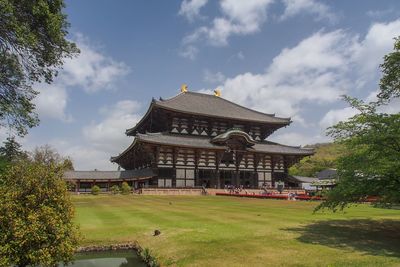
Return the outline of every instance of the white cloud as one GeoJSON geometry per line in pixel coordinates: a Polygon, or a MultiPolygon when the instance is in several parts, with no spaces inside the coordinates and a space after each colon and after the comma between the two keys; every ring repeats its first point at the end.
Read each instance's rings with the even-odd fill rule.
{"type": "Polygon", "coordinates": [[[243,60],[245,57],[242,51],[239,51],[236,56],[237,56],[238,59],[243,60]]]}
{"type": "Polygon", "coordinates": [[[186,17],[187,20],[191,22],[200,17],[201,17],[200,13],[200,9],[207,4],[208,0],[186,0],[182,1],[180,9],[178,14],[182,16],[186,17]]]}
{"type": "MultiPolygon", "coordinates": [[[[291,48],[284,48],[273,60],[264,73],[245,73],[226,79],[222,84],[223,96],[248,107],[267,113],[275,113],[279,116],[294,118],[304,127],[314,123],[304,120],[308,117],[302,114],[306,108],[311,107],[315,110],[319,106],[333,105],[341,101],[340,95],[347,93],[354,96],[355,89],[360,83],[362,75],[369,77],[378,76],[379,64],[384,54],[390,51],[393,44],[393,37],[400,34],[400,19],[389,23],[374,23],[364,38],[343,30],[328,32],[320,31],[303,40],[291,48]],[[365,68],[360,72],[361,65],[365,68]]],[[[319,121],[319,126],[324,128],[343,118],[354,114],[348,109],[343,110],[334,108],[319,121]]],[[[363,87],[364,91],[371,89],[363,87]]],[[[392,104],[388,109],[394,109],[392,104]]],[[[377,84],[376,77],[374,84],[377,84]]]]}
{"type": "Polygon", "coordinates": [[[223,85],[223,95],[228,98],[247,106],[268,113],[276,113],[280,116],[292,116],[297,115],[301,110],[302,105],[324,103],[329,103],[337,101],[338,97],[348,89],[348,83],[347,79],[343,77],[349,66],[347,58],[351,55],[354,39],[349,37],[346,32],[338,30],[333,32],[326,33],[318,32],[302,41],[296,46],[292,48],[285,48],[279,55],[274,58],[272,63],[267,69],[265,73],[258,74],[248,73],[241,74],[226,80],[223,85]]]}
{"type": "MultiPolygon", "coordinates": [[[[62,139],[58,138],[45,141],[56,149],[62,156],[68,156],[72,159],[76,170],[91,170],[95,169],[102,170],[116,170],[119,166],[110,162],[110,157],[117,155],[126,149],[132,142],[133,138],[125,135],[125,130],[130,127],[134,126],[138,122],[141,117],[138,113],[141,106],[139,102],[127,100],[117,102],[113,105],[103,107],[99,110],[99,114],[103,118],[99,121],[93,121],[88,125],[82,128],[81,132],[77,131],[77,135],[72,139],[62,139]]],[[[33,142],[24,138],[24,149],[32,150],[37,144],[33,145],[33,142]]],[[[0,129],[0,138],[4,137],[0,129]]]]}
{"type": "Polygon", "coordinates": [[[125,63],[116,61],[110,57],[106,56],[91,45],[88,39],[81,34],[77,34],[75,42],[81,51],[80,55],[78,57],[71,59],[67,59],[64,64],[63,69],[59,74],[62,83],[68,86],[77,86],[82,88],[87,92],[95,92],[101,90],[112,88],[112,83],[118,78],[125,75],[129,72],[129,68],[125,63]]]}
{"type": "Polygon", "coordinates": [[[318,135],[312,136],[304,134],[302,134],[294,132],[289,132],[287,133],[279,134],[272,136],[269,140],[286,145],[297,146],[301,145],[302,146],[311,144],[329,142],[331,138],[329,138],[324,135],[318,135]]]}
{"type": "Polygon", "coordinates": [[[130,127],[134,126],[141,117],[138,113],[141,106],[137,101],[122,100],[113,105],[104,107],[99,110],[99,114],[103,117],[101,121],[94,121],[88,125],[82,128],[81,135],[73,140],[63,139],[57,139],[49,140],[48,143],[59,151],[62,155],[71,157],[76,170],[91,170],[95,169],[102,170],[116,170],[118,166],[110,162],[110,157],[118,155],[132,143],[133,138],[125,135],[125,130],[130,127]]]}
{"type": "Polygon", "coordinates": [[[49,118],[58,119],[67,122],[73,121],[71,115],[66,115],[66,109],[68,98],[67,91],[66,93],[66,89],[63,85],[57,84],[51,85],[45,84],[39,85],[37,90],[41,93],[33,100],[36,106],[36,110],[40,118],[49,118]]]}
{"type": "Polygon", "coordinates": [[[358,44],[358,48],[356,49],[352,60],[357,62],[357,68],[360,73],[360,82],[361,86],[368,81],[375,80],[379,73],[379,64],[383,62],[383,56],[392,50],[394,41],[393,38],[400,35],[400,19],[394,21],[386,23],[376,23],[371,26],[367,34],[364,39],[358,44]]]}
{"type": "MultiPolygon", "coordinates": [[[[211,24],[206,26],[200,26],[191,33],[185,36],[182,41],[182,46],[180,55],[193,60],[196,57],[198,50],[194,54],[193,52],[197,42],[204,41],[208,44],[214,46],[224,46],[228,45],[228,39],[232,36],[239,36],[253,34],[259,31],[267,19],[268,15],[268,8],[276,1],[272,0],[248,0],[244,1],[230,0],[221,0],[219,3],[220,11],[220,15],[211,20],[211,24]]],[[[284,14],[281,16],[281,20],[287,19],[301,13],[308,13],[316,15],[316,20],[327,19],[333,23],[338,17],[332,12],[328,6],[315,0],[282,0],[285,6],[284,14]]],[[[196,13],[201,7],[200,3],[191,3],[193,7],[189,8],[189,2],[183,1],[180,13],[183,5],[187,6],[188,10],[192,10],[196,13]]]]}
{"type": "Polygon", "coordinates": [[[179,54],[183,57],[188,59],[193,60],[195,59],[198,53],[198,48],[194,47],[196,46],[189,45],[187,46],[186,46],[181,50],[179,54]]]}
{"type": "Polygon", "coordinates": [[[224,81],[225,80],[225,76],[220,72],[211,72],[211,71],[207,69],[205,70],[204,71],[203,80],[208,83],[214,84],[215,83],[220,83],[224,81]]]}
{"type": "Polygon", "coordinates": [[[109,155],[120,152],[128,146],[132,142],[132,138],[125,135],[125,131],[126,129],[134,126],[139,120],[141,118],[137,112],[139,111],[141,104],[135,101],[126,100],[115,103],[115,105],[101,109],[100,112],[104,117],[102,121],[98,122],[93,121],[91,124],[83,128],[83,135],[88,142],[97,148],[102,150],[104,154],[109,155]]]}
{"type": "MultiPolygon", "coordinates": [[[[369,89],[364,87],[368,82],[372,82],[376,88],[377,86],[377,80],[380,73],[379,64],[383,63],[383,56],[392,50],[394,41],[393,37],[400,35],[400,19],[386,23],[375,23],[371,26],[364,39],[361,40],[355,43],[354,52],[348,61],[352,62],[356,70],[354,84],[353,88],[369,89]]],[[[337,123],[337,122],[345,120],[357,114],[357,111],[349,107],[341,109],[332,109],[326,113],[320,121],[320,127],[325,128],[331,126],[337,123]]],[[[392,113],[400,112],[400,100],[396,99],[387,105],[380,107],[379,112],[392,113]]],[[[375,90],[368,95],[365,99],[366,102],[377,101],[377,91],[375,90]]]]}
{"type": "Polygon", "coordinates": [[[222,0],[220,3],[220,9],[223,16],[214,18],[211,26],[209,28],[204,26],[199,28],[191,34],[184,38],[183,43],[186,45],[193,43],[201,39],[205,39],[210,45],[221,46],[227,45],[228,38],[232,35],[244,35],[253,33],[259,30],[261,25],[266,19],[266,9],[274,0],[249,0],[245,1],[227,0],[222,0]]]}
{"type": "Polygon", "coordinates": [[[83,90],[88,93],[93,93],[102,90],[113,88],[113,83],[119,78],[129,72],[129,69],[125,63],[116,61],[100,52],[90,44],[89,40],[81,34],[76,34],[75,41],[81,52],[76,58],[66,59],[62,69],[51,85],[45,84],[36,84],[35,87],[40,94],[34,99],[35,106],[40,118],[49,118],[58,119],[65,122],[69,122],[73,120],[72,116],[66,112],[68,101],[68,90],[74,88],[83,90]]]}
{"type": "Polygon", "coordinates": [[[357,110],[350,107],[345,107],[347,108],[339,109],[334,109],[327,112],[321,120],[320,123],[321,128],[325,129],[336,124],[340,121],[345,121],[351,117],[359,113],[357,110]]]}
{"type": "Polygon", "coordinates": [[[315,15],[315,20],[321,20],[325,19],[331,22],[337,21],[337,16],[331,11],[330,7],[323,3],[319,2],[315,0],[283,0],[285,7],[284,13],[281,17],[281,20],[284,20],[299,14],[302,13],[307,13],[315,15]]]}
{"type": "MultiPolygon", "coordinates": [[[[400,98],[395,98],[385,105],[383,105],[378,108],[378,112],[386,113],[391,114],[399,113],[400,111],[400,98]]],[[[375,102],[379,99],[377,97],[378,91],[374,91],[370,93],[365,100],[367,102],[375,102]]]]}
{"type": "Polygon", "coordinates": [[[91,147],[76,145],[77,146],[66,147],[61,151],[62,155],[68,155],[73,161],[74,166],[76,170],[95,170],[93,169],[102,170],[117,170],[118,166],[110,162],[111,154],[105,153],[105,151],[91,147]]]}

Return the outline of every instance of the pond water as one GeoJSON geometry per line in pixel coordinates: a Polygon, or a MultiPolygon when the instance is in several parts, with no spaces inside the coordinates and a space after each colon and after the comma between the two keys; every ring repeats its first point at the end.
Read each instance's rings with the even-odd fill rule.
{"type": "Polygon", "coordinates": [[[113,251],[97,252],[77,253],[75,258],[75,262],[72,264],[66,266],[70,267],[145,267],[146,265],[137,255],[135,251],[131,250],[126,250],[122,251],[113,251]]]}

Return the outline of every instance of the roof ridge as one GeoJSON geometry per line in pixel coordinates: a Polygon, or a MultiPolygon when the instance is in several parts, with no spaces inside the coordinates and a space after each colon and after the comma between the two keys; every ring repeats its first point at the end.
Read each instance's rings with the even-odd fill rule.
{"type": "Polygon", "coordinates": [[[198,95],[204,97],[217,98],[241,108],[245,109],[249,111],[255,112],[262,115],[266,115],[277,119],[287,120],[290,121],[291,119],[290,117],[284,118],[286,117],[277,117],[276,118],[275,113],[266,113],[249,108],[246,107],[234,102],[227,99],[210,94],[203,93],[191,91],[186,91],[188,92],[182,92],[175,96],[167,99],[164,99],[159,101],[155,100],[156,102],[160,102],[165,103],[175,99],[185,94],[191,94],[198,95]]]}
{"type": "Polygon", "coordinates": [[[162,102],[164,103],[175,99],[187,93],[190,93],[188,92],[180,92],[180,93],[176,95],[166,99],[162,98],[159,100],[155,100],[155,102],[162,102]]]}
{"type": "MultiPolygon", "coordinates": [[[[265,115],[280,119],[289,119],[290,121],[290,118],[286,118],[276,117],[275,114],[276,113],[266,113],[262,112],[249,108],[246,107],[234,102],[222,97],[218,97],[219,98],[224,101],[239,107],[250,111],[255,112],[260,114],[265,115]]],[[[208,95],[212,97],[217,97],[217,96],[212,95],[208,95]]],[[[208,94],[204,94],[202,95],[206,95],[208,94]]]]}
{"type": "Polygon", "coordinates": [[[300,145],[301,146],[293,146],[282,144],[275,142],[264,140],[260,142],[257,143],[266,144],[268,143],[274,145],[278,145],[291,148],[296,148],[305,150],[314,151],[314,149],[312,148],[305,148],[300,145]]]}

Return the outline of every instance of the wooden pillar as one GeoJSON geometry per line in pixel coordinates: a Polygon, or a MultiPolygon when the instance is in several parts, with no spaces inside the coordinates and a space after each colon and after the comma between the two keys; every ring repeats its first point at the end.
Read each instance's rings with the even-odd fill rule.
{"type": "Polygon", "coordinates": [[[236,171],[235,176],[235,182],[236,186],[239,186],[240,184],[240,172],[239,170],[240,164],[243,159],[243,154],[236,151],[235,152],[235,167],[236,171]]]}
{"type": "Polygon", "coordinates": [[[76,183],[76,187],[75,188],[76,193],[79,193],[80,187],[80,180],[78,179],[76,183]]]}
{"type": "Polygon", "coordinates": [[[271,157],[271,183],[272,187],[275,187],[274,170],[275,168],[275,162],[274,157],[273,155],[269,156],[271,157]]]}
{"type": "Polygon", "coordinates": [[[111,191],[110,190],[110,181],[111,183],[110,178],[107,183],[107,192],[111,191]]]}
{"type": "Polygon", "coordinates": [[[173,173],[171,179],[172,179],[171,186],[172,187],[176,187],[176,168],[177,154],[177,150],[178,152],[177,148],[174,147],[173,150],[173,173]]]}
{"type": "Polygon", "coordinates": [[[216,169],[215,173],[217,184],[217,188],[220,189],[221,187],[220,172],[219,168],[220,164],[223,154],[223,152],[217,152],[219,151],[215,152],[216,164],[216,169]]]}
{"type": "Polygon", "coordinates": [[[200,156],[199,151],[195,149],[194,152],[195,174],[195,185],[200,186],[201,186],[201,182],[199,180],[199,174],[198,165],[200,156]]]}

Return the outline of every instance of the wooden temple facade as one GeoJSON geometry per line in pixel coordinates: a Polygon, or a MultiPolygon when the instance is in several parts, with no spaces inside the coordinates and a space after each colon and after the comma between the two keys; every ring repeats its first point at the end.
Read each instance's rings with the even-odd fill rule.
{"type": "Polygon", "coordinates": [[[222,188],[230,186],[250,188],[269,187],[276,187],[278,180],[288,185],[288,168],[305,156],[313,154],[312,150],[278,144],[266,140],[268,136],[278,129],[290,125],[290,118],[278,118],[273,114],[266,114],[249,109],[224,99],[217,93],[213,95],[191,92],[183,88],[181,93],[172,98],[157,100],[153,99],[147,112],[137,125],[126,131],[126,135],[134,137],[133,143],[119,155],[110,159],[126,170],[134,170],[149,169],[154,173],[154,177],[149,177],[146,185],[157,187],[190,187],[203,186],[213,188],[222,188]]]}

